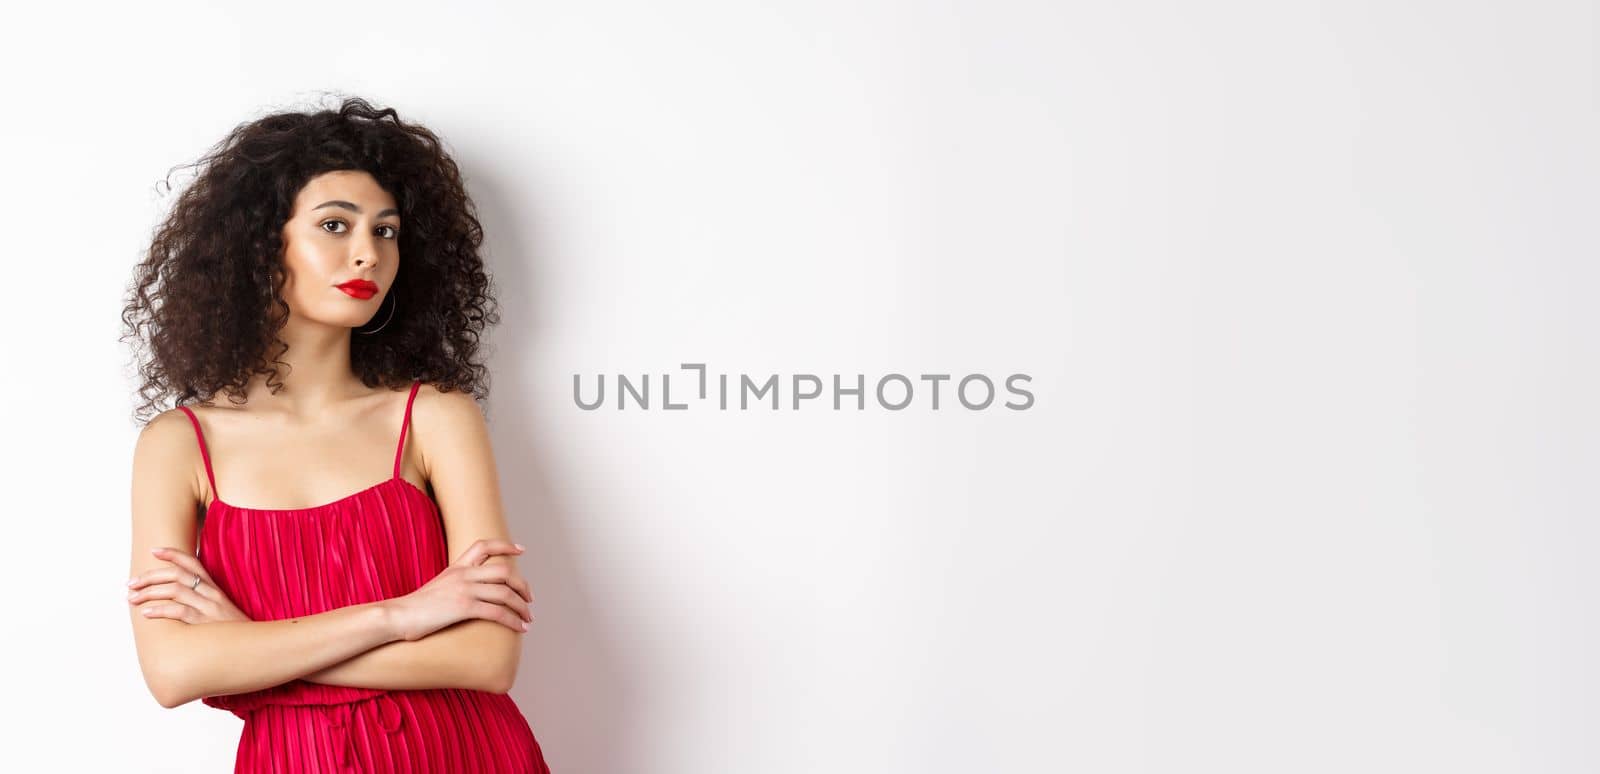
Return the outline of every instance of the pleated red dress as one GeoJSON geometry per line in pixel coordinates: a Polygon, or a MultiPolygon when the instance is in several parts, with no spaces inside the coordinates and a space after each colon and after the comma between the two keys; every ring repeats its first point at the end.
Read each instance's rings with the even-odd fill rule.
{"type": "MultiPolygon", "coordinates": [[[[218,586],[244,614],[256,621],[286,619],[401,596],[416,590],[446,568],[449,562],[441,517],[432,497],[401,476],[400,465],[418,382],[412,385],[401,424],[392,478],[329,503],[302,509],[239,508],[220,501],[204,436],[194,412],[181,405],[193,425],[214,495],[200,529],[197,556],[218,586]]],[[[244,720],[234,772],[550,772],[532,730],[510,695],[466,689],[386,690],[325,685],[298,679],[259,691],[202,698],[203,704],[230,711],[244,720]]]]}

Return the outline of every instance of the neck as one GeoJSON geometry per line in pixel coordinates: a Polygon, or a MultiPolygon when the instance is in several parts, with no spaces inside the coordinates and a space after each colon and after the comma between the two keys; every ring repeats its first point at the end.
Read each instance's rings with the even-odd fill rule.
{"type": "Polygon", "coordinates": [[[363,385],[351,367],[351,329],[309,321],[292,315],[278,336],[289,348],[277,359],[282,389],[274,396],[266,383],[266,375],[254,375],[246,391],[246,398],[250,403],[277,404],[287,413],[299,416],[318,416],[331,406],[370,390],[363,385]]]}

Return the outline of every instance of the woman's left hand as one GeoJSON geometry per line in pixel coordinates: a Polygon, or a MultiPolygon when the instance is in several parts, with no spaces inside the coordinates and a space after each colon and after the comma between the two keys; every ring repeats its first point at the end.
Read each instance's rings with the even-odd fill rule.
{"type": "Polygon", "coordinates": [[[143,607],[141,612],[148,618],[169,618],[193,624],[227,621],[250,621],[217,586],[196,557],[179,550],[164,547],[153,550],[153,554],[170,564],[140,574],[130,581],[129,603],[136,605],[153,600],[167,601],[143,607]],[[196,576],[201,580],[197,587],[193,586],[196,576]]]}

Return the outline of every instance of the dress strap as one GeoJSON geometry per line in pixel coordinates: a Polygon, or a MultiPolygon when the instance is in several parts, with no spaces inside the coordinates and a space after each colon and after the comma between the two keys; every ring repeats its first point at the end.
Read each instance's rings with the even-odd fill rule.
{"type": "Polygon", "coordinates": [[[194,429],[212,491],[212,497],[214,501],[219,498],[212,466],[204,436],[196,416],[188,406],[178,406],[187,415],[194,429]]]}
{"type": "Polygon", "coordinates": [[[409,426],[413,403],[422,382],[418,380],[413,383],[407,401],[399,437],[394,463],[393,478],[401,478],[401,465],[407,432],[409,426]]]}

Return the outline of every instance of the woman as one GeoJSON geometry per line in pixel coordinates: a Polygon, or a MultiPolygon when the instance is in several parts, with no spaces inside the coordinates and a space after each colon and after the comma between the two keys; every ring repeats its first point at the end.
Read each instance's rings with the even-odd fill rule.
{"type": "Polygon", "coordinates": [[[136,444],[132,493],[131,617],[143,676],[154,697],[167,708],[198,699],[244,718],[235,771],[548,772],[539,744],[510,695],[534,596],[514,565],[524,547],[509,542],[488,434],[476,400],[486,395],[486,368],[476,360],[481,332],[498,318],[478,249],[483,235],[456,165],[433,133],[356,98],[333,111],[275,114],[238,127],[204,158],[141,262],[123,318],[131,336],[144,346],[141,414],[169,395],[180,405],[148,421],[136,444]]]}

